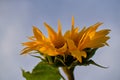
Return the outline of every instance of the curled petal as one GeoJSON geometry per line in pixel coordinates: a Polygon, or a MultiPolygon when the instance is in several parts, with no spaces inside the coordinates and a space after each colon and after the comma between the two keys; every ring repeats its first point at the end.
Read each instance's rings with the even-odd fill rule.
{"type": "Polygon", "coordinates": [[[67,51],[67,43],[65,43],[64,46],[58,49],[57,48],[57,52],[63,53],[67,51]]]}

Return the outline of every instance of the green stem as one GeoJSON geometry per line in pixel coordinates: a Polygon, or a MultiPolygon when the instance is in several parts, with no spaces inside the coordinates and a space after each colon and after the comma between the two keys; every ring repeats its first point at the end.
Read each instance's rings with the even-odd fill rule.
{"type": "Polygon", "coordinates": [[[74,68],[70,68],[70,69],[67,67],[62,67],[62,68],[68,79],[69,80],[74,80],[74,75],[73,74],[74,68]]]}
{"type": "Polygon", "coordinates": [[[50,57],[52,56],[46,56],[47,59],[49,63],[50,64],[54,63],[53,62],[52,58],[50,57]]]}

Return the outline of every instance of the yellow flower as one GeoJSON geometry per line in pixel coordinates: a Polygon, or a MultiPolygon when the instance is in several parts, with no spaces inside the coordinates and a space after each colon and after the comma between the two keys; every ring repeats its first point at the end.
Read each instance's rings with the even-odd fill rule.
{"type": "Polygon", "coordinates": [[[27,47],[22,50],[22,54],[27,54],[27,53],[35,50],[39,51],[44,54],[51,56],[54,56],[64,54],[62,53],[66,52],[67,48],[67,44],[66,44],[61,32],[61,25],[59,21],[58,23],[58,33],[57,33],[46,23],[44,23],[45,26],[48,31],[49,37],[47,38],[43,35],[41,31],[36,27],[33,27],[33,31],[34,35],[31,39],[31,37],[28,39],[33,40],[28,42],[22,43],[24,44],[22,45],[27,47]]]}
{"type": "Polygon", "coordinates": [[[97,29],[102,23],[99,22],[87,28],[85,27],[81,30],[79,32],[79,27],[74,27],[74,17],[72,17],[72,25],[71,30],[66,31],[64,35],[62,35],[61,28],[61,24],[59,20],[58,23],[58,32],[55,32],[52,28],[51,26],[46,23],[44,23],[44,25],[48,32],[48,37],[45,37],[42,33],[37,27],[33,27],[33,34],[35,34],[31,37],[28,38],[32,41],[26,42],[25,43],[24,41],[23,46],[27,46],[22,50],[22,54],[27,54],[28,52],[35,51],[40,51],[42,54],[51,56],[64,55],[64,54],[66,55],[70,55],[77,59],[81,64],[82,60],[82,57],[86,58],[87,57],[87,53],[84,50],[84,49],[89,48],[99,48],[109,44],[106,43],[106,42],[110,37],[106,35],[108,34],[110,30],[109,29],[105,29],[98,31],[96,31],[97,29]]]}
{"type": "Polygon", "coordinates": [[[80,61],[78,62],[82,62],[82,57],[86,58],[87,57],[87,53],[83,50],[86,48],[98,48],[102,47],[106,45],[109,45],[105,42],[111,37],[106,36],[109,32],[111,30],[107,29],[101,30],[100,31],[96,31],[96,29],[103,23],[99,23],[99,22],[94,25],[90,26],[89,28],[85,28],[85,26],[79,33],[78,28],[79,27],[74,28],[74,17],[72,17],[72,27],[70,32],[70,30],[65,33],[64,37],[66,38],[69,50],[69,51],[73,57],[78,58],[76,59],[80,61]]]}

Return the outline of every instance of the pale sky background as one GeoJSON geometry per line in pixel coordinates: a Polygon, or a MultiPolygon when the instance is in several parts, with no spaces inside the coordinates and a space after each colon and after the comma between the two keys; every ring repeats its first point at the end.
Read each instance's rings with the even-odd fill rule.
{"type": "Polygon", "coordinates": [[[83,28],[83,26],[89,26],[99,21],[105,23],[98,29],[101,29],[108,28],[112,30],[110,34],[108,35],[112,38],[108,41],[110,47],[104,47],[98,50],[93,58],[96,62],[102,65],[110,67],[107,69],[102,69],[98,67],[92,65],[85,67],[84,66],[76,68],[74,74],[75,72],[75,80],[120,80],[120,61],[119,63],[120,55],[120,25],[120,0],[0,0],[0,80],[25,80],[22,76],[21,69],[23,69],[31,71],[35,65],[39,62],[39,59],[37,59],[28,55],[27,56],[23,56],[19,55],[21,50],[23,49],[23,46],[21,46],[21,43],[27,41],[27,37],[32,35],[32,27],[33,25],[39,27],[39,28],[43,33],[47,35],[47,33],[43,25],[43,22],[47,22],[49,24],[56,30],[57,30],[57,23],[58,19],[60,19],[63,27],[63,32],[66,30],[71,28],[71,17],[74,16],[75,20],[76,26],[80,26],[80,28],[83,28]]]}

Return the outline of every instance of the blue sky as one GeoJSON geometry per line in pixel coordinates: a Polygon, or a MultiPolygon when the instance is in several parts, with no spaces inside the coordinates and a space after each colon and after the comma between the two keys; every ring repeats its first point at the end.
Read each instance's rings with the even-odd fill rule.
{"type": "Polygon", "coordinates": [[[119,44],[120,38],[119,36],[120,32],[120,1],[118,0],[0,0],[0,52],[0,80],[25,80],[22,76],[21,72],[21,68],[31,71],[34,66],[39,62],[39,59],[34,58],[28,55],[27,56],[23,56],[19,55],[21,50],[23,49],[23,46],[21,46],[21,43],[27,41],[27,37],[32,35],[32,27],[33,25],[39,27],[39,28],[43,33],[47,35],[47,33],[43,25],[43,22],[47,22],[49,24],[56,30],[57,30],[57,23],[58,19],[60,19],[63,27],[63,32],[66,30],[71,28],[71,17],[74,16],[75,18],[75,25],[80,27],[81,28],[84,26],[89,26],[96,23],[97,22],[101,22],[105,23],[98,29],[101,29],[108,28],[112,30],[110,34],[108,35],[112,38],[108,41],[110,47],[105,47],[98,50],[96,54],[93,58],[96,62],[109,67],[108,69],[103,69],[96,67],[92,65],[85,67],[84,66],[80,67],[76,67],[75,72],[75,80],[120,80],[120,74],[119,76],[120,71],[119,68],[120,64],[119,60],[120,56],[119,52],[120,42],[119,44]]]}

